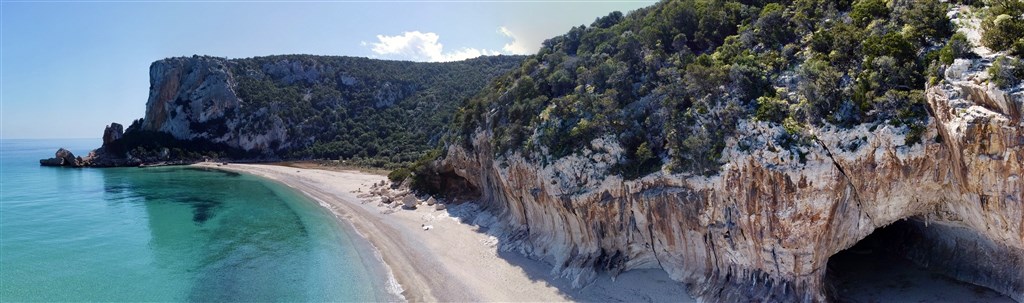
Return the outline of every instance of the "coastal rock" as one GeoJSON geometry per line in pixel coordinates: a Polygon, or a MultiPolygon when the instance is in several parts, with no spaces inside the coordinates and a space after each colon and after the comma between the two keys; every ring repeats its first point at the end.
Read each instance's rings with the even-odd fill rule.
{"type": "Polygon", "coordinates": [[[715,176],[657,173],[627,181],[607,171],[621,150],[613,140],[592,143],[607,147],[600,151],[571,155],[546,164],[518,154],[507,158],[494,158],[488,131],[477,131],[470,150],[458,143],[447,146],[445,158],[436,163],[443,191],[470,191],[483,208],[497,214],[505,228],[502,250],[514,250],[552,262],[556,274],[570,279],[575,288],[589,284],[599,270],[615,274],[635,268],[662,268],[675,280],[689,284],[690,294],[709,302],[790,301],[816,302],[827,301],[829,257],[856,244],[877,229],[905,219],[910,240],[891,244],[908,259],[957,279],[987,287],[1024,302],[1024,138],[1024,124],[1021,120],[1024,96],[1020,90],[1003,91],[974,81],[985,68],[984,63],[958,61],[960,69],[947,73],[950,78],[926,91],[931,117],[919,143],[906,143],[908,128],[885,125],[862,125],[849,129],[828,126],[811,131],[817,140],[797,153],[775,147],[773,138],[785,132],[781,127],[753,121],[743,121],[720,158],[726,162],[715,176]]]}
{"type": "Polygon", "coordinates": [[[426,204],[429,206],[432,206],[436,204],[436,199],[433,197],[431,197],[426,200],[426,204]]]}
{"type": "Polygon", "coordinates": [[[124,134],[124,130],[122,125],[117,123],[112,123],[105,128],[102,138],[104,146],[108,145],[122,138],[124,134]]]}
{"type": "MultiPolygon", "coordinates": [[[[413,77],[420,80],[408,81],[409,76],[425,72],[419,63],[401,63],[360,58],[290,55],[240,59],[232,59],[204,56],[166,58],[152,63],[150,67],[150,92],[140,130],[170,134],[174,139],[210,143],[226,150],[265,157],[282,156],[287,151],[342,138],[351,131],[337,125],[370,118],[362,109],[394,107],[409,102],[419,102],[423,90],[440,90],[441,94],[467,95],[470,90],[447,85],[448,77],[413,77]],[[388,72],[380,73],[379,68],[387,68],[388,72]]],[[[518,65],[518,58],[500,57],[496,62],[472,60],[480,63],[480,68],[460,66],[429,69],[442,73],[453,72],[477,72],[493,77],[501,73],[490,73],[493,62],[511,68],[518,65]]],[[[399,121],[402,126],[411,129],[422,128],[424,124],[408,118],[399,121]]],[[[447,115],[451,110],[432,110],[431,113],[447,115]]],[[[474,81],[480,83],[470,87],[486,85],[486,81],[474,81]]]]}
{"type": "Polygon", "coordinates": [[[59,148],[55,153],[55,157],[47,159],[40,159],[40,165],[45,166],[58,166],[79,167],[83,166],[83,162],[81,158],[74,156],[72,152],[64,148],[59,148]]]}
{"type": "Polygon", "coordinates": [[[439,210],[444,210],[446,209],[446,205],[442,203],[438,203],[434,205],[436,210],[441,211],[439,210]]]}

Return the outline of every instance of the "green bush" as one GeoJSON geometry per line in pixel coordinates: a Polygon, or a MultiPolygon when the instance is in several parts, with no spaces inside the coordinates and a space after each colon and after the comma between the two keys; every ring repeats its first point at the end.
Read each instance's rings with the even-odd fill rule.
{"type": "Polygon", "coordinates": [[[785,118],[789,116],[789,104],[784,100],[772,97],[762,96],[757,99],[757,110],[755,116],[758,120],[777,123],[781,123],[785,118]]]}
{"type": "Polygon", "coordinates": [[[1021,83],[1024,79],[1024,63],[1022,60],[1010,57],[1000,56],[994,60],[988,71],[992,82],[996,84],[999,88],[1007,88],[1021,83]]]}
{"type": "Polygon", "coordinates": [[[884,19],[888,18],[890,11],[883,0],[858,0],[853,3],[853,8],[849,15],[855,25],[862,27],[867,26],[872,20],[884,19]]]}
{"type": "Polygon", "coordinates": [[[971,43],[963,33],[955,33],[949,40],[942,49],[939,50],[939,60],[946,64],[952,64],[955,59],[962,58],[974,58],[978,56],[973,53],[971,43]]]}
{"type": "MultiPolygon", "coordinates": [[[[982,29],[982,34],[981,43],[985,46],[993,50],[998,51],[1010,50],[1016,44],[1024,37],[1024,2],[1017,0],[991,0],[987,15],[982,21],[981,25],[982,29]]],[[[1013,52],[1021,53],[1024,50],[1017,48],[1013,52]]]]}
{"type": "Polygon", "coordinates": [[[389,173],[387,177],[394,183],[401,183],[411,176],[411,171],[407,168],[400,168],[394,170],[389,173]]]}

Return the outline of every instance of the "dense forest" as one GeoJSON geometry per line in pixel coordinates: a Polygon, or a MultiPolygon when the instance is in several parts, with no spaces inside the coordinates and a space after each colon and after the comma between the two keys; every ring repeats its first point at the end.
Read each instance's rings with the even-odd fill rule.
{"type": "MultiPolygon", "coordinates": [[[[594,138],[613,136],[627,152],[612,172],[632,179],[661,169],[665,164],[672,173],[716,174],[723,148],[741,120],[753,119],[783,126],[787,134],[775,138],[782,147],[795,148],[813,141],[808,129],[828,124],[840,127],[885,123],[906,128],[909,144],[935,138],[920,138],[928,119],[923,90],[941,76],[941,71],[956,59],[974,57],[972,46],[947,16],[952,5],[974,5],[971,11],[982,15],[983,43],[991,49],[1017,55],[1024,47],[1023,2],[1016,0],[973,1],[959,4],[936,0],[800,0],[778,1],[738,0],[671,0],[626,14],[615,12],[545,42],[541,50],[508,75],[501,77],[458,111],[448,141],[471,148],[471,135],[484,129],[494,132],[489,141],[498,159],[519,152],[525,157],[544,163],[584,150],[594,138]]],[[[1020,59],[1000,56],[993,79],[1011,85],[1022,80],[1020,59]]]]}

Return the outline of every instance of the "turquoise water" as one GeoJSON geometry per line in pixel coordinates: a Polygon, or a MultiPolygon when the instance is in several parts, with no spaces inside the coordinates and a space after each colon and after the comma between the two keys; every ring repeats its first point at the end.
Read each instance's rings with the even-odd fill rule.
{"type": "Polygon", "coordinates": [[[284,185],[247,175],[183,167],[88,169],[39,167],[37,159],[50,156],[61,145],[80,156],[99,143],[95,140],[0,140],[0,301],[375,301],[392,299],[383,291],[383,272],[345,227],[338,224],[331,214],[284,185]]]}

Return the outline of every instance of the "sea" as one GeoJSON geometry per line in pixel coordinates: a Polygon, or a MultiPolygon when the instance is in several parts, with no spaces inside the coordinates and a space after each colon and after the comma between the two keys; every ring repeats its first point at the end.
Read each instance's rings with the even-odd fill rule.
{"type": "Polygon", "coordinates": [[[184,166],[140,168],[78,168],[40,167],[38,159],[51,157],[62,146],[81,156],[100,144],[100,139],[24,140],[0,139],[0,301],[206,301],[259,302],[394,301],[397,297],[388,291],[386,269],[366,243],[352,229],[316,203],[285,185],[250,175],[184,166]]]}

